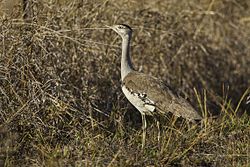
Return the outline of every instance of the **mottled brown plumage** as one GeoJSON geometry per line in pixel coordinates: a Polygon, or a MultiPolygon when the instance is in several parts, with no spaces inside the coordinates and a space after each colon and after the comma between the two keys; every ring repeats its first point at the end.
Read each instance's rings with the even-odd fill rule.
{"type": "MultiPolygon", "coordinates": [[[[155,106],[155,113],[161,114],[165,114],[169,112],[173,113],[175,116],[180,117],[180,116],[190,121],[199,120],[203,119],[202,118],[187,101],[183,98],[177,95],[165,84],[160,80],[156,78],[136,71],[132,71],[124,78],[123,82],[123,86],[125,86],[125,87],[136,95],[141,94],[145,97],[141,98],[148,99],[151,101],[151,104],[147,104],[150,105],[155,106]]],[[[145,112],[146,114],[150,115],[154,114],[150,112],[145,112]]]]}

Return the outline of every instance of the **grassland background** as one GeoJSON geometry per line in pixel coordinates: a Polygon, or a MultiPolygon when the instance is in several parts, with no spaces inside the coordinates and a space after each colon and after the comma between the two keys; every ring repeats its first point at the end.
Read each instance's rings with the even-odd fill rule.
{"type": "Polygon", "coordinates": [[[250,166],[250,135],[249,106],[245,105],[245,96],[250,84],[250,4],[248,0],[183,0],[155,1],[147,0],[141,1],[109,0],[105,1],[95,0],[74,1],[46,0],[32,2],[29,7],[29,16],[23,21],[22,4],[18,1],[1,1],[0,70],[0,166],[161,166],[250,166]],[[202,126],[191,126],[181,121],[177,123],[173,120],[161,119],[162,126],[160,142],[157,141],[157,129],[152,118],[148,117],[148,125],[145,151],[141,151],[141,122],[140,115],[132,105],[128,103],[121,91],[120,72],[121,39],[111,30],[105,29],[105,25],[112,25],[118,23],[127,23],[134,29],[132,44],[132,57],[135,67],[144,72],[160,78],[182,92],[198,110],[204,114],[217,115],[215,119],[206,119],[202,126]]]}

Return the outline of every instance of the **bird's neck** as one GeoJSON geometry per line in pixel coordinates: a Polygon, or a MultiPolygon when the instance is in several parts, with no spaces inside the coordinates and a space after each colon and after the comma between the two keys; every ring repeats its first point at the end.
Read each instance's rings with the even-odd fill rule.
{"type": "Polygon", "coordinates": [[[132,71],[133,71],[133,66],[131,61],[130,52],[130,45],[131,35],[128,35],[122,38],[122,50],[121,67],[121,79],[123,80],[126,76],[128,74],[132,71]]]}

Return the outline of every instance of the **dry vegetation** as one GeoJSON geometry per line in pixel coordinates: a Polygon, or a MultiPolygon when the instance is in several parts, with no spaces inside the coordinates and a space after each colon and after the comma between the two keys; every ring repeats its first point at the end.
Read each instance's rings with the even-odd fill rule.
{"type": "Polygon", "coordinates": [[[22,18],[22,7],[20,3],[15,8],[12,13],[1,17],[0,54],[0,166],[161,166],[250,166],[250,133],[249,106],[244,105],[246,96],[250,82],[250,5],[248,0],[200,0],[138,1],[112,0],[108,1],[94,0],[85,0],[65,1],[51,0],[49,1],[33,1],[32,6],[32,17],[22,18]],[[192,126],[180,120],[161,120],[162,134],[159,143],[157,139],[157,129],[153,120],[149,117],[145,150],[141,151],[141,121],[140,114],[128,102],[120,90],[120,38],[112,31],[104,27],[116,23],[127,23],[134,28],[132,55],[135,66],[144,72],[160,78],[185,94],[194,106],[205,115],[216,115],[215,119],[206,119],[202,125],[192,126]]]}

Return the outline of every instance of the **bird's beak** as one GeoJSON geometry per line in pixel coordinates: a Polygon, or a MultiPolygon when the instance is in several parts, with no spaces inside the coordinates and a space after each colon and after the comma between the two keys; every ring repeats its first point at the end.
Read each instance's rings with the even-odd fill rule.
{"type": "Polygon", "coordinates": [[[115,31],[116,33],[117,31],[114,26],[109,26],[105,25],[106,27],[115,31]]]}
{"type": "Polygon", "coordinates": [[[105,27],[112,29],[113,29],[113,27],[105,25],[105,27]]]}

